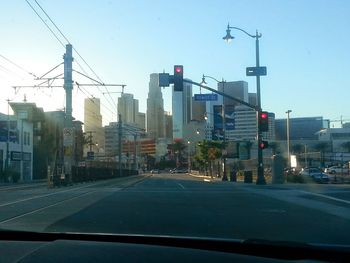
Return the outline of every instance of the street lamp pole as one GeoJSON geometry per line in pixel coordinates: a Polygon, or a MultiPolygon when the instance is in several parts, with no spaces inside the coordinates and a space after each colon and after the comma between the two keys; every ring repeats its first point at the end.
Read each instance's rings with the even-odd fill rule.
{"type": "Polygon", "coordinates": [[[186,142],[188,143],[188,173],[191,173],[191,148],[190,150],[191,145],[191,141],[186,142]]]}
{"type": "Polygon", "coordinates": [[[291,110],[287,110],[286,112],[287,116],[287,124],[286,122],[287,128],[287,148],[288,164],[289,169],[291,166],[290,149],[290,126],[289,117],[291,112],[292,112],[291,110]]]}
{"type": "MultiPolygon", "coordinates": [[[[262,141],[262,133],[260,130],[260,125],[258,117],[259,116],[261,111],[262,111],[261,104],[260,80],[260,74],[256,74],[256,78],[257,100],[257,130],[258,152],[258,158],[257,175],[257,179],[256,184],[266,184],[266,181],[264,175],[263,154],[262,150],[259,146],[261,145],[262,141]]],[[[227,28],[226,32],[226,36],[223,37],[224,40],[229,43],[235,37],[232,37],[230,33],[231,29],[239,30],[247,35],[252,38],[255,38],[256,63],[256,68],[260,68],[259,47],[259,39],[262,35],[256,30],[256,34],[254,35],[250,34],[246,31],[240,28],[228,25],[227,28]]]]}
{"type": "MultiPolygon", "coordinates": [[[[223,174],[222,181],[228,181],[228,179],[226,171],[227,171],[226,166],[226,124],[225,115],[226,117],[225,108],[225,98],[223,95],[222,108],[222,113],[221,111],[222,117],[222,123],[223,141],[223,155],[222,159],[223,163],[223,174]]],[[[223,79],[220,81],[213,77],[204,75],[202,77],[202,83],[200,84],[208,84],[204,81],[206,77],[211,79],[217,82],[218,83],[222,83],[223,87],[223,89],[222,93],[226,94],[225,93],[225,82],[227,82],[223,79]]]]}

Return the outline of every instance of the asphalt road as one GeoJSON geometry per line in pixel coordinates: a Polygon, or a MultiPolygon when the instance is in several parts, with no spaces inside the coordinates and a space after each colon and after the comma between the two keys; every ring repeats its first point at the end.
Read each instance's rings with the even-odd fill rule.
{"type": "Polygon", "coordinates": [[[350,185],[294,185],[260,186],[249,184],[205,180],[185,174],[158,174],[147,177],[141,176],[80,185],[58,189],[35,188],[0,191],[0,228],[42,231],[85,232],[191,236],[245,239],[251,238],[318,243],[350,244],[350,185]]]}

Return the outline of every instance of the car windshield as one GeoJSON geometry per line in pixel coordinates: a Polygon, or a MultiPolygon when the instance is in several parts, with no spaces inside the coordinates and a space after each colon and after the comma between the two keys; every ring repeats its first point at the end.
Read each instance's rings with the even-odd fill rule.
{"type": "Polygon", "coordinates": [[[174,236],[239,239],[262,239],[278,241],[350,245],[350,128],[349,93],[350,0],[268,0],[166,1],[78,0],[72,1],[14,0],[2,2],[0,58],[0,229],[46,232],[69,232],[174,236]],[[324,169],[335,164],[344,164],[343,168],[331,169],[324,169]],[[325,175],[311,176],[325,170],[325,175]]]}

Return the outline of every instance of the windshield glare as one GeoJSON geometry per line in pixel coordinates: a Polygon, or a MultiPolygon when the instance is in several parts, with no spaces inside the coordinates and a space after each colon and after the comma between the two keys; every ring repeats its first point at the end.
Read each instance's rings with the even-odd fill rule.
{"type": "Polygon", "coordinates": [[[15,0],[2,3],[0,65],[0,229],[46,232],[68,232],[155,235],[239,239],[257,239],[311,243],[350,245],[350,115],[347,94],[350,83],[348,78],[350,37],[349,2],[340,0],[201,1],[69,1],[15,0]]]}

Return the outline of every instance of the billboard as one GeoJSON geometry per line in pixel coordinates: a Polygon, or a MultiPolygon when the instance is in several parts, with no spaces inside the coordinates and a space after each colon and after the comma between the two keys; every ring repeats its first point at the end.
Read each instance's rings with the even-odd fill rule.
{"type": "MultiPolygon", "coordinates": [[[[223,140],[223,114],[222,105],[214,105],[213,108],[214,121],[212,137],[213,140],[223,140]]],[[[234,109],[234,105],[228,105],[226,106],[225,107],[225,130],[234,130],[235,128],[234,109]]]]}

